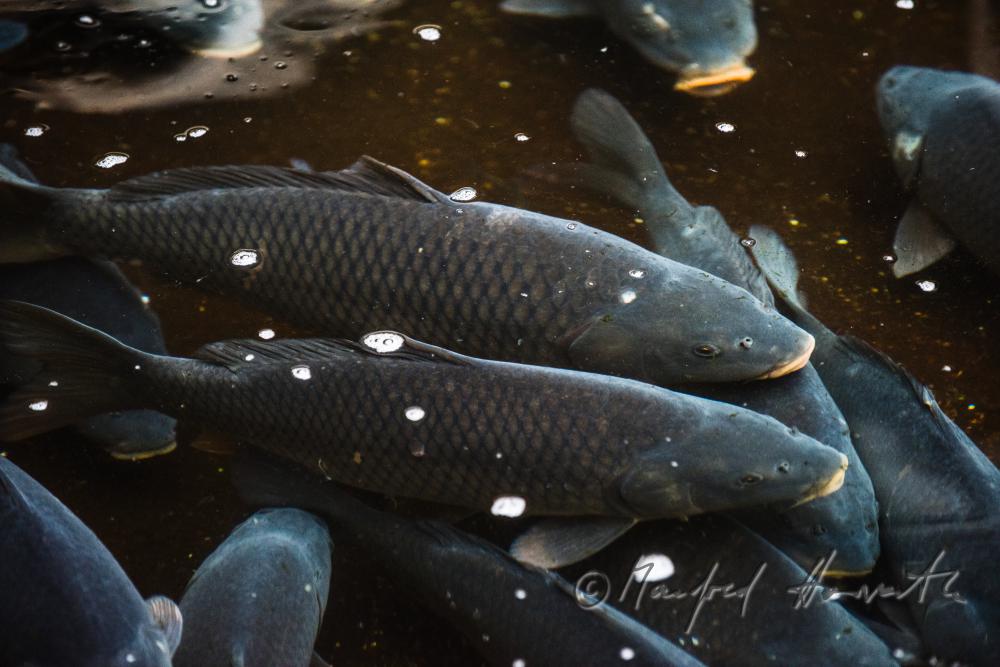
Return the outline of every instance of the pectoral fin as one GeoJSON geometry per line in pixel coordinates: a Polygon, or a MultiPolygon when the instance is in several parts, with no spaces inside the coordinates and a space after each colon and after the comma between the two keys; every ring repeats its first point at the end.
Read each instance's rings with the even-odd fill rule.
{"type": "Polygon", "coordinates": [[[613,542],[638,522],[634,519],[611,517],[575,517],[542,520],[516,539],[510,549],[511,555],[522,563],[548,569],[554,569],[578,562],[598,552],[613,542]]]}
{"type": "Polygon", "coordinates": [[[501,9],[507,13],[550,17],[555,18],[589,16],[597,14],[593,0],[507,0],[500,5],[501,9]]]}
{"type": "Polygon", "coordinates": [[[908,208],[899,223],[893,245],[897,260],[893,267],[893,273],[898,278],[917,272],[935,263],[954,249],[956,241],[924,208],[914,201],[908,208]]]}
{"type": "Polygon", "coordinates": [[[178,606],[171,600],[162,596],[154,596],[145,601],[156,625],[162,630],[165,637],[170,656],[173,656],[181,641],[183,624],[181,612],[178,606]]]}

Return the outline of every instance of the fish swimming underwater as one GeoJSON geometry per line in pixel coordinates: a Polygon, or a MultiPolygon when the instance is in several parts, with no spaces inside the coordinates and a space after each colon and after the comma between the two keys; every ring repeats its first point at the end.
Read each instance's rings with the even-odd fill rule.
{"type": "Polygon", "coordinates": [[[733,519],[719,515],[704,515],[685,521],[655,521],[642,524],[597,555],[562,573],[584,592],[591,588],[603,603],[614,606],[712,666],[817,665],[896,665],[889,648],[835,600],[822,600],[818,594],[811,599],[807,581],[810,574],[769,543],[733,519]],[[709,593],[716,586],[720,592],[709,593]]]}
{"type": "Polygon", "coordinates": [[[309,513],[294,509],[266,509],[257,512],[233,530],[223,543],[206,559],[194,574],[180,602],[180,610],[185,620],[184,637],[173,659],[173,667],[203,667],[213,665],[239,665],[243,667],[307,667],[312,664],[313,648],[327,602],[331,567],[331,540],[325,523],[309,513]]]}
{"type": "Polygon", "coordinates": [[[815,366],[850,425],[853,442],[871,476],[880,505],[879,522],[883,553],[900,591],[920,587],[905,597],[928,649],[938,658],[982,666],[1000,664],[1000,573],[996,566],[996,553],[1000,538],[1000,471],[941,409],[930,390],[889,358],[852,336],[837,336],[803,308],[797,292],[798,270],[793,256],[773,230],[757,227],[750,232],[757,241],[754,252],[760,266],[798,320],[818,337],[815,366]]]}
{"type": "Polygon", "coordinates": [[[369,333],[360,344],[333,340],[229,341],[206,346],[192,359],[152,355],[125,346],[95,330],[38,306],[5,301],[0,307],[0,346],[44,362],[47,372],[14,393],[0,409],[0,440],[20,440],[97,411],[148,407],[299,463],[313,472],[361,489],[513,516],[522,514],[592,516],[612,539],[640,518],[681,516],[772,502],[804,502],[839,490],[847,464],[847,457],[767,417],[739,408],[620,378],[466,357],[388,332],[369,333]]]}
{"type": "Polygon", "coordinates": [[[70,254],[136,259],[171,278],[239,297],[271,314],[326,335],[353,339],[371,330],[392,329],[475,356],[566,367],[625,376],[658,384],[779,377],[804,367],[814,344],[811,337],[745,291],[713,276],[661,257],[613,235],[573,222],[495,204],[456,202],[404,172],[366,157],[346,171],[313,173],[259,166],[181,169],[129,180],[107,190],[53,189],[19,178],[16,171],[0,169],[0,261],[18,261],[70,254]],[[752,337],[752,349],[740,342],[752,337]]]}
{"type": "Polygon", "coordinates": [[[181,616],[176,606],[166,598],[156,597],[144,602],[126,574],[93,532],[41,485],[7,459],[0,456],[0,524],[3,528],[0,553],[0,666],[41,665],[67,667],[170,667],[170,658],[181,637],[181,616]]]}
{"type": "Polygon", "coordinates": [[[264,20],[262,0],[101,0],[11,1],[0,1],[0,14],[20,14],[21,25],[39,24],[52,18],[42,13],[72,13],[78,22],[89,29],[100,28],[103,20],[113,21],[116,31],[138,27],[149,29],[190,51],[199,55],[224,58],[241,56],[255,53],[261,46],[260,34],[264,20]],[[79,22],[80,13],[88,18],[87,22],[79,22]]]}
{"type": "MultiPolygon", "coordinates": [[[[65,258],[46,262],[0,266],[0,299],[13,299],[37,304],[64,314],[107,333],[127,344],[158,354],[166,353],[158,318],[141,300],[138,292],[112,263],[76,258],[65,258]]],[[[98,443],[115,458],[133,460],[166,453],[175,447],[174,419],[153,411],[140,410],[111,413],[90,418],[75,425],[79,432],[98,443]]],[[[40,370],[36,362],[0,352],[0,391],[7,391],[28,380],[40,370]]]]}
{"type": "Polygon", "coordinates": [[[501,9],[510,13],[556,18],[577,17],[603,18],[611,30],[634,47],[649,61],[658,66],[680,74],[674,89],[696,95],[719,95],[752,78],[754,71],[744,61],[757,47],[757,35],[751,0],[561,0],[507,0],[501,4],[501,9]]]}
{"type": "Polygon", "coordinates": [[[881,77],[877,91],[879,116],[897,172],[903,182],[913,193],[914,199],[899,223],[894,242],[896,261],[893,265],[894,275],[900,277],[920,271],[941,259],[960,243],[995,273],[1000,273],[1000,216],[996,204],[1000,191],[1000,84],[988,78],[972,74],[913,67],[893,67],[881,77]]]}
{"type": "Polygon", "coordinates": [[[630,618],[610,608],[586,612],[578,604],[571,586],[557,574],[521,565],[493,544],[441,522],[410,520],[371,508],[333,484],[268,458],[238,458],[233,478],[245,501],[261,506],[296,506],[325,515],[332,527],[367,550],[396,584],[455,625],[490,663],[499,667],[542,665],[554,667],[577,667],[581,665],[647,665],[697,667],[702,664],[671,643],[630,618]]]}
{"type": "MultiPolygon", "coordinates": [[[[774,301],[766,281],[720,213],[710,206],[692,206],[671,184],[651,143],[629,113],[616,99],[601,90],[589,90],[580,95],[571,118],[574,134],[585,147],[592,161],[563,168],[540,167],[537,176],[571,181],[615,198],[643,217],[657,251],[666,257],[704,270],[744,288],[766,304],[774,301]]],[[[845,420],[814,369],[809,364],[799,372],[776,380],[746,384],[687,385],[684,391],[764,413],[845,454],[851,460],[843,488],[837,493],[798,507],[769,511],[758,508],[739,513],[739,518],[794,559],[800,566],[808,568],[835,549],[839,555],[829,574],[861,574],[872,570],[878,558],[877,507],[871,481],[852,446],[845,420]]]]}

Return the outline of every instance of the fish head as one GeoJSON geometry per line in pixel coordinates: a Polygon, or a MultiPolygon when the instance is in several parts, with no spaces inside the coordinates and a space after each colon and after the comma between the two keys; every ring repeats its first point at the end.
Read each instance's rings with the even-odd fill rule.
{"type": "Polygon", "coordinates": [[[189,0],[174,4],[161,11],[149,13],[144,19],[146,23],[165,32],[170,39],[196,55],[217,58],[235,58],[252,54],[259,50],[262,44],[260,34],[264,26],[264,9],[261,0],[189,0]]]}
{"type": "Polygon", "coordinates": [[[807,363],[815,345],[813,337],[741,288],[710,274],[677,264],[678,269],[657,285],[651,281],[640,288],[625,290],[619,303],[603,312],[569,344],[569,357],[576,368],[644,380],[663,386],[692,382],[731,382],[778,377],[799,370],[807,363]]]}
{"type": "Polygon", "coordinates": [[[848,459],[839,452],[779,423],[774,419],[746,410],[707,400],[698,402],[698,414],[692,414],[660,442],[642,451],[623,477],[619,487],[622,502],[635,516],[643,518],[682,516],[775,503],[800,503],[832,493],[842,487],[848,459]]]}
{"type": "Polygon", "coordinates": [[[962,72],[952,72],[920,67],[896,66],[885,72],[878,82],[876,92],[878,114],[894,164],[904,183],[909,184],[917,172],[924,139],[934,113],[943,105],[954,99],[962,90],[990,82],[982,77],[962,72]]]}
{"type": "Polygon", "coordinates": [[[607,17],[617,32],[625,36],[648,60],[661,67],[681,74],[676,89],[687,93],[704,96],[719,95],[752,78],[755,71],[746,64],[745,58],[756,49],[757,35],[751,0],[628,0],[621,3],[620,14],[607,17]]]}

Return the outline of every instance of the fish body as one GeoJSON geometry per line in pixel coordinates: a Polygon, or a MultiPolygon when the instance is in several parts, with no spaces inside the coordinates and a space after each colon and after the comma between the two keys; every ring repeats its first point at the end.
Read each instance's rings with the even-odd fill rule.
{"type": "Polygon", "coordinates": [[[495,204],[455,202],[403,172],[368,158],[342,172],[305,173],[268,167],[207,168],[158,173],[106,190],[57,190],[22,181],[9,171],[6,178],[9,193],[35,224],[10,224],[2,259],[22,261],[26,255],[78,254],[136,259],[167,276],[245,299],[275,315],[325,335],[355,339],[370,330],[394,329],[423,340],[477,356],[608,373],[661,384],[682,381],[731,381],[784,375],[807,363],[812,338],[744,291],[709,274],[666,259],[612,235],[581,224],[495,204]],[[749,336],[756,341],[751,349],[740,344],[749,336]]]}
{"type": "MultiPolygon", "coordinates": [[[[38,304],[74,318],[116,337],[124,343],[149,352],[162,354],[166,352],[158,318],[141,300],[137,291],[113,264],[77,258],[67,258],[37,263],[0,266],[0,298],[18,300],[38,304]]],[[[174,420],[153,411],[142,410],[111,413],[90,418],[76,425],[79,431],[102,446],[114,457],[126,459],[142,458],[170,451],[175,445],[174,420]]],[[[8,390],[28,380],[40,370],[34,361],[0,353],[0,387],[8,390]]]]}
{"type": "Polygon", "coordinates": [[[595,584],[605,604],[612,605],[678,645],[708,665],[735,666],[813,664],[848,665],[896,665],[889,648],[836,601],[808,595],[807,582],[810,574],[765,540],[733,519],[720,515],[704,515],[685,522],[663,521],[643,523],[596,556],[564,573],[584,591],[595,584]]]}
{"type": "MultiPolygon", "coordinates": [[[[557,169],[557,178],[571,178],[587,187],[611,195],[642,216],[651,235],[654,248],[664,256],[701,269],[748,290],[763,303],[775,302],[766,281],[720,213],[710,206],[692,206],[671,184],[651,143],[624,107],[609,94],[593,89],[581,95],[572,116],[573,131],[590,154],[591,162],[557,169]]],[[[741,519],[806,568],[836,549],[838,556],[834,572],[859,574],[871,571],[878,557],[877,507],[872,484],[852,445],[844,418],[811,364],[798,372],[767,382],[682,385],[683,391],[764,413],[843,453],[851,460],[843,488],[837,493],[794,508],[752,509],[738,513],[741,519]]],[[[757,345],[751,337],[744,344],[757,345]]],[[[551,175],[551,169],[538,175],[551,175]]]]}
{"type": "Polygon", "coordinates": [[[257,512],[237,527],[195,572],[180,602],[180,608],[186,623],[183,640],[173,660],[174,667],[200,667],[208,665],[240,665],[246,667],[308,667],[327,601],[331,566],[331,541],[325,522],[308,513],[294,509],[265,509],[257,512]]]}
{"type": "Polygon", "coordinates": [[[0,542],[0,586],[0,664],[13,666],[30,665],[72,667],[170,667],[170,657],[180,637],[180,617],[174,604],[161,597],[144,602],[130,580],[104,545],[75,515],[32,478],[6,458],[0,457],[0,523],[3,527],[3,538],[0,542]]]}
{"type": "Polygon", "coordinates": [[[527,514],[592,515],[631,518],[683,515],[774,501],[803,501],[837,491],[844,477],[845,456],[768,418],[742,409],[619,378],[464,357],[390,332],[372,334],[356,345],[332,340],[232,341],[206,346],[195,359],[156,356],[128,348],[100,333],[39,307],[8,302],[0,310],[0,338],[9,349],[44,361],[48,373],[15,392],[0,411],[0,439],[17,439],[47,430],[82,412],[107,409],[124,402],[129,407],[150,407],[294,461],[314,472],[362,489],[494,512],[497,500],[514,499],[527,514]],[[49,375],[59,380],[57,388],[48,385],[49,375]]]}
{"type": "Polygon", "coordinates": [[[996,545],[1000,543],[1000,525],[995,510],[1000,504],[1000,472],[958,426],[944,414],[930,390],[889,358],[854,337],[836,335],[803,308],[797,297],[797,270],[794,259],[773,231],[762,229],[751,232],[758,241],[755,251],[773,284],[779,287],[795,317],[818,337],[815,366],[848,422],[854,445],[870,474],[879,502],[879,528],[884,558],[899,590],[927,581],[905,599],[921,631],[925,645],[936,657],[977,665],[995,665],[1000,659],[1000,577],[995,566],[996,545]]]}
{"type": "Polygon", "coordinates": [[[560,0],[508,0],[500,5],[502,10],[512,13],[558,18],[590,16],[603,19],[611,30],[634,47],[651,63],[680,75],[675,89],[698,95],[715,95],[727,92],[740,83],[751,79],[755,71],[746,65],[745,59],[756,49],[757,35],[751,0],[560,0]]]}
{"type": "Polygon", "coordinates": [[[914,195],[914,200],[900,221],[894,244],[897,257],[892,269],[898,277],[919,271],[946,255],[958,242],[995,273],[1000,272],[1000,217],[994,204],[1000,192],[997,187],[1000,171],[1000,84],[991,79],[973,74],[912,67],[895,67],[884,74],[877,87],[879,114],[897,173],[914,195]]]}
{"type": "Polygon", "coordinates": [[[557,574],[521,565],[494,545],[445,523],[429,521],[414,521],[372,509],[330,483],[275,463],[246,465],[242,460],[236,467],[236,482],[247,501],[268,506],[287,505],[304,508],[325,515],[334,530],[363,546],[390,579],[435,612],[453,623],[491,664],[500,667],[523,664],[574,667],[581,665],[671,665],[679,667],[697,667],[701,663],[636,621],[611,609],[585,610],[578,604],[571,587],[557,574]]]}

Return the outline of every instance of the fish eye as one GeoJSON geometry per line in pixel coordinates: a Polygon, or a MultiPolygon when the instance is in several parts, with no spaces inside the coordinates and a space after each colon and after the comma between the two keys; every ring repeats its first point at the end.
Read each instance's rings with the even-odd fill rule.
{"type": "Polygon", "coordinates": [[[705,358],[713,358],[719,355],[721,351],[719,348],[711,344],[703,343],[694,347],[693,351],[695,355],[705,358]]]}
{"type": "Polygon", "coordinates": [[[756,474],[748,474],[743,476],[740,480],[741,484],[747,486],[755,484],[763,480],[763,476],[756,474]]]}

